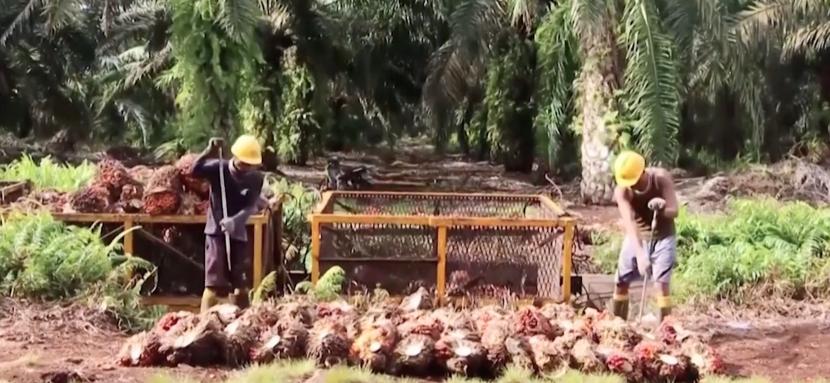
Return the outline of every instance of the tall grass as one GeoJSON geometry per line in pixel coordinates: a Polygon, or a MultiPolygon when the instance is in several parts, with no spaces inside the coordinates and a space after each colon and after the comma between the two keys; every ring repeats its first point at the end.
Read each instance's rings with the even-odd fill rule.
{"type": "MultiPolygon", "coordinates": [[[[808,295],[826,295],[830,290],[830,209],[815,208],[800,202],[784,203],[769,199],[756,200],[736,200],[730,204],[727,211],[719,214],[691,215],[683,210],[677,220],[678,250],[673,289],[681,299],[729,299],[739,304],[744,299],[768,293],[781,297],[800,299],[808,295]]],[[[604,243],[596,253],[605,271],[613,270],[621,242],[618,233],[604,239],[604,243]]]]}
{"type": "Polygon", "coordinates": [[[21,158],[5,165],[0,166],[0,181],[17,181],[30,180],[35,189],[54,189],[63,192],[71,192],[87,184],[95,174],[95,165],[86,161],[76,166],[56,163],[49,157],[45,157],[38,163],[28,155],[23,155],[21,158]]]}

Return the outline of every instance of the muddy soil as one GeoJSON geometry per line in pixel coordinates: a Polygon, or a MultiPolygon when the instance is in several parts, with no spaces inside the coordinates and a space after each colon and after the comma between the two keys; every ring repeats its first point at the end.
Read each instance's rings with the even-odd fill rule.
{"type": "Polygon", "coordinates": [[[830,327],[826,324],[803,324],[770,330],[753,330],[736,333],[717,334],[712,341],[725,358],[727,370],[730,375],[743,377],[758,376],[766,377],[774,382],[803,382],[830,377],[830,342],[830,327]]]}

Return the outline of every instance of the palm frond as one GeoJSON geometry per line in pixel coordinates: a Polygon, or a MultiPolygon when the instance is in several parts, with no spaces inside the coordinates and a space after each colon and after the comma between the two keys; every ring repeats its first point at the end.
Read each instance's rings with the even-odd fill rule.
{"type": "Polygon", "coordinates": [[[750,46],[761,46],[765,45],[769,48],[771,44],[776,44],[800,27],[804,23],[805,18],[809,19],[813,16],[826,19],[830,5],[827,0],[768,0],[766,1],[759,1],[749,6],[747,10],[740,13],[735,29],[741,42],[750,46]]]}
{"type": "Polygon", "coordinates": [[[534,0],[507,0],[507,8],[510,15],[511,25],[517,28],[522,28],[526,34],[530,31],[534,24],[535,19],[539,11],[538,7],[539,7],[538,1],[534,0]]]}
{"type": "Polygon", "coordinates": [[[483,0],[462,0],[452,12],[450,17],[451,37],[433,55],[428,65],[428,75],[424,84],[423,97],[427,112],[452,109],[463,101],[471,85],[481,83],[484,73],[483,63],[490,50],[490,42],[495,33],[504,25],[501,17],[503,10],[499,1],[483,0]]]}
{"type": "Polygon", "coordinates": [[[244,39],[250,36],[249,30],[256,24],[260,15],[258,5],[252,0],[224,0],[220,2],[220,12],[218,22],[232,40],[238,43],[242,43],[244,39]]]}
{"type": "Polygon", "coordinates": [[[82,14],[78,0],[49,0],[44,2],[42,14],[45,18],[44,23],[45,27],[53,33],[61,29],[71,25],[78,26],[82,23],[82,14]]]}
{"type": "Polygon", "coordinates": [[[571,96],[570,91],[574,78],[574,71],[570,69],[571,61],[575,54],[575,42],[568,26],[571,25],[569,1],[558,7],[554,7],[542,21],[536,32],[535,39],[537,47],[537,78],[540,83],[536,93],[537,103],[537,114],[534,124],[537,150],[537,156],[546,160],[547,164],[551,167],[558,163],[558,156],[563,146],[562,139],[562,130],[567,124],[571,96]]]}
{"type": "Polygon", "coordinates": [[[650,0],[635,0],[627,3],[623,20],[622,40],[627,49],[627,62],[624,87],[626,107],[634,118],[633,125],[640,150],[647,156],[656,162],[666,165],[673,164],[676,159],[677,137],[679,126],[679,97],[676,59],[671,40],[661,27],[655,5],[650,0]]]}
{"type": "Polygon", "coordinates": [[[830,20],[830,11],[825,13],[824,21],[819,23],[800,27],[787,39],[784,45],[782,53],[787,57],[800,53],[806,54],[809,57],[816,57],[822,53],[830,51],[830,20]]]}
{"type": "Polygon", "coordinates": [[[6,45],[7,39],[20,29],[22,29],[22,25],[28,24],[36,8],[43,3],[43,0],[29,0],[22,8],[9,26],[5,28],[5,29],[0,37],[0,46],[6,45]]]}

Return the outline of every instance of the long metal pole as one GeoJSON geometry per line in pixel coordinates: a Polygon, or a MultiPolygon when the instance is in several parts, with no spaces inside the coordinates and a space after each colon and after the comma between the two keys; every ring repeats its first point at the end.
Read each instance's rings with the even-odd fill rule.
{"type": "MultiPolygon", "coordinates": [[[[647,271],[643,281],[641,301],[640,302],[638,321],[642,322],[643,313],[646,299],[650,276],[650,272],[647,271]]],[[[656,247],[655,232],[657,221],[657,217],[658,211],[654,210],[653,214],[653,218],[651,224],[651,234],[649,246],[649,252],[647,255],[650,259],[656,247]]]]}
{"type": "MultiPolygon", "coordinates": [[[[219,171],[220,185],[221,199],[223,215],[223,219],[228,217],[227,201],[224,174],[222,147],[220,146],[218,151],[219,155],[219,171]]],[[[232,272],[231,257],[231,253],[230,234],[222,228],[220,222],[220,227],[223,231],[225,239],[225,245],[227,265],[228,270],[232,272]]]]}

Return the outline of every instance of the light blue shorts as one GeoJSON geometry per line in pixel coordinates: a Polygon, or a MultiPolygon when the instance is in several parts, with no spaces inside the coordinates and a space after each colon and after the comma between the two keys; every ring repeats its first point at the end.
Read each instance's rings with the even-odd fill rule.
{"type": "MultiPolygon", "coordinates": [[[[651,265],[653,281],[664,283],[669,283],[676,259],[676,236],[672,235],[658,240],[653,253],[649,254],[651,265]]],[[[615,283],[630,283],[644,278],[639,273],[637,264],[636,253],[633,241],[627,237],[623,242],[618,261],[618,269],[615,278],[615,283]]],[[[642,244],[643,248],[647,254],[650,250],[650,240],[645,240],[642,244]]]]}

